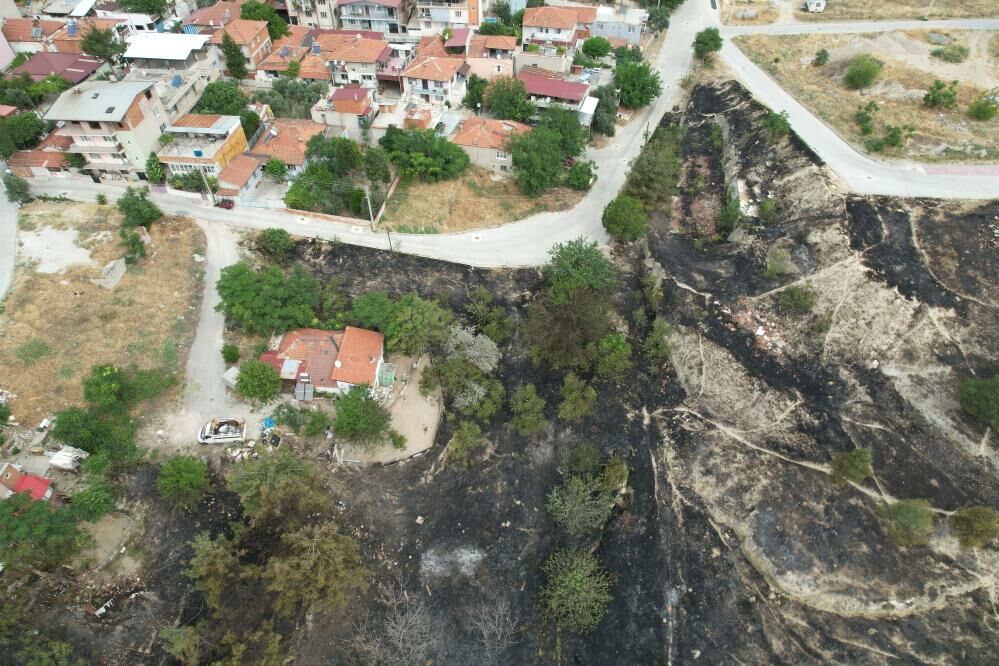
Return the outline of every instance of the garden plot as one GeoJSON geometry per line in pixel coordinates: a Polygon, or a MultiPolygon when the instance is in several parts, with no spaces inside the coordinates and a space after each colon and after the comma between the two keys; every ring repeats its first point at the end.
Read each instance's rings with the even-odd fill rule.
{"type": "Polygon", "coordinates": [[[924,161],[995,161],[999,155],[999,122],[971,120],[967,113],[969,105],[986,92],[999,86],[999,72],[990,53],[991,33],[971,33],[954,31],[947,33],[915,32],[910,31],[868,35],[746,36],[735,38],[739,47],[794,97],[860,150],[886,157],[909,158],[924,161]],[[870,87],[850,91],[844,84],[844,76],[852,59],[865,53],[883,62],[883,68],[870,87]],[[924,104],[923,97],[936,79],[946,83],[958,80],[956,102],[953,108],[932,108],[924,104]],[[911,134],[901,146],[873,149],[869,142],[885,135],[889,127],[913,127],[911,134]],[[855,113],[872,102],[877,104],[870,133],[864,135],[855,113]],[[949,62],[938,49],[967,54],[963,61],[949,62]],[[828,61],[821,65],[813,64],[820,50],[828,52],[828,61]]]}

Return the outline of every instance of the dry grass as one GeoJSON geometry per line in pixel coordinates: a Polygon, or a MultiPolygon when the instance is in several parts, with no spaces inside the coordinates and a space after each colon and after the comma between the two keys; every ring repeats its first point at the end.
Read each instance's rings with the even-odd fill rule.
{"type": "Polygon", "coordinates": [[[400,184],[386,208],[381,224],[400,232],[421,233],[452,232],[496,226],[523,218],[538,212],[566,210],[575,206],[585,193],[565,188],[555,188],[535,200],[521,194],[512,179],[495,177],[487,170],[472,165],[456,180],[433,183],[412,182],[400,184]]]}
{"type": "Polygon", "coordinates": [[[5,368],[1,386],[18,394],[11,406],[16,417],[28,425],[82,400],[81,379],[94,364],[111,363],[122,366],[178,368],[195,323],[201,276],[191,254],[204,249],[204,237],[195,224],[185,218],[167,218],[151,227],[152,244],[148,249],[149,257],[130,269],[113,291],[89,283],[91,277],[99,277],[102,266],[123,255],[117,236],[119,216],[113,207],[76,203],[35,203],[21,209],[22,227],[49,227],[78,229],[80,244],[90,249],[94,265],[69,267],[63,274],[44,274],[20,266],[0,320],[0,367],[5,368]]]}
{"type": "Polygon", "coordinates": [[[823,13],[810,13],[802,9],[794,14],[801,20],[826,21],[853,20],[873,20],[895,18],[920,19],[925,17],[931,19],[960,18],[985,18],[999,16],[999,5],[993,0],[934,0],[931,7],[931,0],[882,0],[878,1],[864,0],[829,0],[823,13]]]}
{"type": "Polygon", "coordinates": [[[720,15],[722,23],[728,25],[759,25],[772,23],[779,18],[779,10],[772,6],[770,0],[720,0],[720,15]],[[739,16],[744,12],[755,12],[755,16],[749,17],[739,16]]]}
{"type": "Polygon", "coordinates": [[[989,75],[973,70],[977,64],[971,59],[959,65],[950,65],[928,56],[929,45],[897,32],[886,35],[745,36],[736,38],[737,44],[749,57],[771,75],[794,97],[824,120],[846,139],[864,151],[863,140],[883,135],[885,125],[916,127],[916,132],[905,146],[877,153],[885,157],[901,157],[930,161],[993,161],[999,158],[999,122],[974,122],[965,115],[967,107],[985,88],[969,84],[967,79],[989,75]],[[849,91],[841,82],[849,59],[858,53],[869,53],[885,62],[884,68],[873,86],[861,91],[849,91]],[[935,79],[960,80],[957,109],[931,109],[923,105],[922,98],[935,79]],[[854,119],[855,110],[873,100],[881,107],[875,115],[875,135],[863,137],[854,119]],[[827,65],[817,68],[810,63],[816,52],[824,47],[832,57],[827,65]],[[905,59],[892,59],[885,51],[905,59]]]}

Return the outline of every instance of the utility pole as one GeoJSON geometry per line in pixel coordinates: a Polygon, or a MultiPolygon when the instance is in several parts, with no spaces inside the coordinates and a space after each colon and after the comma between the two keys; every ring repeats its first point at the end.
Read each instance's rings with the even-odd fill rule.
{"type": "Polygon", "coordinates": [[[375,223],[371,202],[370,194],[370,190],[369,186],[364,188],[365,194],[365,198],[367,206],[369,213],[369,219],[372,229],[374,229],[375,223]]]}

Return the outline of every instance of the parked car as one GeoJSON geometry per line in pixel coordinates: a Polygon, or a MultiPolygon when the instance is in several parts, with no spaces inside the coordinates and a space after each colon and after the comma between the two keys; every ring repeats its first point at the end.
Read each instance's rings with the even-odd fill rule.
{"type": "Polygon", "coordinates": [[[230,209],[234,208],[235,204],[233,200],[229,199],[220,199],[216,202],[215,206],[226,209],[230,209]]]}
{"type": "Polygon", "coordinates": [[[218,419],[210,421],[203,426],[198,435],[198,443],[205,444],[243,442],[245,437],[246,424],[244,419],[218,419]]]}

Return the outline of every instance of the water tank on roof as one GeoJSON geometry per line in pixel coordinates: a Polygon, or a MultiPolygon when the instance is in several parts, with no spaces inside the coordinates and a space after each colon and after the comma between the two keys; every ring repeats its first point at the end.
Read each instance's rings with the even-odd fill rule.
{"type": "Polygon", "coordinates": [[[77,23],[74,21],[70,21],[67,25],[67,34],[72,37],[77,35],[77,23]]]}
{"type": "Polygon", "coordinates": [[[284,58],[288,57],[289,53],[289,47],[287,46],[282,46],[280,50],[280,56],[284,58]]]}
{"type": "Polygon", "coordinates": [[[203,157],[203,151],[200,149],[194,149],[193,152],[195,157],[203,157]]]}
{"type": "Polygon", "coordinates": [[[319,42],[314,42],[311,47],[311,51],[313,55],[320,55],[321,51],[319,42]]]}
{"type": "Polygon", "coordinates": [[[171,80],[171,86],[175,88],[181,87],[182,83],[182,77],[178,74],[174,74],[171,80]]]}

